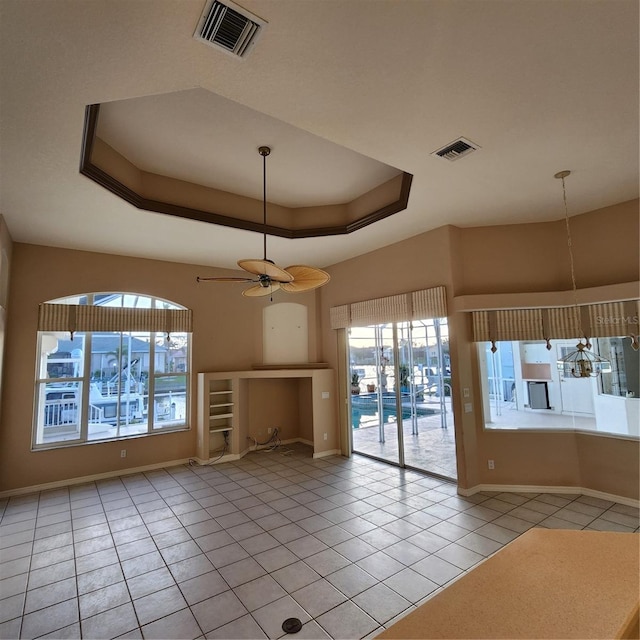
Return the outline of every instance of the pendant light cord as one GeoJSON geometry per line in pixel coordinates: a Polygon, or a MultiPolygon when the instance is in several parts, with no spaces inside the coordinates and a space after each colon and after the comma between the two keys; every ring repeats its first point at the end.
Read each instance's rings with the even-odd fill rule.
{"type": "Polygon", "coordinates": [[[569,221],[567,199],[566,195],[565,176],[560,176],[562,181],[563,197],[565,216],[565,221],[567,236],[567,243],[570,262],[570,268],[574,307],[575,321],[579,330],[580,336],[584,336],[579,309],[577,294],[577,287],[575,273],[574,257],[572,247],[572,240],[569,221]]]}

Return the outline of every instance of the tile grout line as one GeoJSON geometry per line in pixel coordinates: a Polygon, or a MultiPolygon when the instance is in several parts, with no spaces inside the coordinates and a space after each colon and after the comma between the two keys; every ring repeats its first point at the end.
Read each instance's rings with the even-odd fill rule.
{"type": "MultiPolygon", "coordinates": [[[[216,493],[224,498],[224,500],[234,506],[236,512],[240,513],[249,520],[245,524],[253,523],[258,525],[262,529],[263,534],[271,535],[272,529],[265,529],[259,525],[253,517],[246,513],[247,509],[251,508],[250,506],[240,507],[236,505],[235,501],[245,499],[243,498],[232,498],[228,499],[226,495],[235,491],[242,490],[248,492],[247,498],[251,497],[258,500],[268,507],[272,502],[286,498],[292,500],[299,505],[294,509],[300,509],[304,503],[294,499],[295,495],[299,495],[299,491],[295,494],[279,490],[285,489],[294,485],[304,489],[303,493],[314,493],[314,489],[321,489],[326,490],[321,493],[316,493],[317,500],[325,500],[330,499],[332,495],[344,495],[344,492],[352,496],[351,492],[358,490],[363,484],[354,483],[351,472],[359,466],[351,464],[347,465],[341,464],[339,470],[336,470],[337,464],[329,465],[329,468],[316,466],[302,461],[295,462],[295,467],[291,464],[280,464],[276,461],[271,460],[269,464],[252,466],[251,471],[242,471],[244,465],[234,465],[232,464],[226,465],[220,470],[215,472],[217,481],[225,485],[237,485],[228,487],[225,492],[216,492],[216,493]],[[250,490],[251,485],[255,487],[255,484],[240,484],[241,481],[248,480],[247,474],[255,478],[260,482],[270,485],[271,489],[266,492],[282,493],[282,497],[265,502],[260,496],[262,494],[250,490]],[[303,469],[307,471],[313,470],[313,475],[301,474],[306,476],[312,479],[302,481],[298,477],[294,483],[288,479],[293,478],[300,474],[295,471],[299,472],[303,469]],[[341,484],[340,493],[327,495],[326,488],[338,489],[337,484],[341,484]],[[271,477],[267,480],[260,480],[261,476],[270,476],[275,473],[276,478],[271,477]],[[277,476],[280,476],[281,480],[278,480],[277,476]],[[331,472],[332,465],[334,473],[331,472]],[[302,486],[307,483],[306,487],[302,486]],[[274,469],[271,467],[277,467],[274,469]],[[222,478],[219,476],[225,476],[222,478]]],[[[407,493],[407,497],[402,497],[399,493],[402,489],[409,486],[423,478],[414,475],[412,480],[410,475],[408,481],[405,473],[400,477],[391,478],[391,473],[384,473],[377,464],[373,466],[369,464],[359,468],[367,475],[372,476],[373,484],[377,485],[376,491],[372,496],[382,496],[389,492],[397,492],[393,495],[384,497],[393,501],[384,505],[369,503],[372,507],[372,510],[359,516],[356,511],[352,511],[348,508],[350,503],[353,506],[354,502],[344,503],[340,501],[333,503],[336,505],[331,511],[335,509],[345,509],[353,515],[347,520],[342,520],[334,521],[331,519],[325,518],[330,524],[326,529],[331,529],[335,528],[342,529],[341,524],[352,520],[361,518],[366,521],[371,523],[372,527],[371,531],[375,531],[380,530],[387,531],[384,524],[378,524],[374,521],[367,520],[366,515],[375,511],[387,511],[386,507],[398,504],[405,504],[405,507],[411,510],[403,513],[397,510],[387,512],[394,518],[388,523],[404,521],[410,525],[413,524],[408,518],[412,515],[420,513],[428,507],[416,507],[404,502],[416,496],[429,491],[436,491],[442,487],[442,482],[437,482],[431,487],[425,487],[423,491],[414,493],[407,493]],[[368,468],[373,469],[367,474],[368,468]],[[387,484],[387,487],[379,486],[387,484]],[[389,483],[384,481],[389,479],[389,483]]],[[[187,528],[191,525],[186,524],[187,519],[186,515],[192,511],[185,511],[178,513],[179,510],[174,511],[174,507],[185,502],[192,501],[199,506],[194,510],[202,510],[208,513],[210,518],[220,529],[220,531],[227,531],[229,527],[225,527],[218,522],[217,516],[213,516],[208,512],[208,508],[202,506],[198,498],[192,492],[196,492],[208,487],[212,490],[216,491],[215,486],[200,476],[205,474],[195,473],[193,469],[185,469],[180,467],[172,468],[173,473],[170,472],[165,475],[170,476],[174,484],[173,488],[179,487],[181,491],[170,495],[178,495],[181,493],[189,497],[182,501],[176,502],[172,504],[166,502],[165,497],[159,494],[166,508],[171,512],[173,517],[180,522],[180,529],[185,531],[190,541],[198,545],[203,555],[207,555],[198,544],[197,539],[203,536],[196,536],[187,528]],[[189,477],[191,475],[195,476],[193,480],[189,477]],[[187,474],[190,470],[191,474],[187,474]]],[[[492,523],[520,507],[526,507],[531,501],[544,494],[528,494],[526,500],[518,505],[511,502],[504,502],[505,506],[509,505],[510,508],[506,511],[495,514],[491,514],[485,513],[483,518],[476,518],[479,520],[483,520],[483,524],[478,525],[471,529],[467,529],[467,527],[461,527],[455,524],[455,526],[465,530],[464,535],[454,539],[443,538],[447,543],[440,551],[449,547],[455,546],[459,546],[470,551],[477,553],[477,551],[463,545],[459,545],[459,541],[471,534],[475,534],[477,536],[495,544],[500,544],[500,549],[504,544],[487,537],[481,533],[477,533],[480,528],[492,523]],[[491,515],[489,520],[484,518],[491,515]]],[[[161,535],[161,533],[157,534],[152,534],[147,522],[142,517],[143,512],[138,509],[138,503],[133,499],[134,495],[129,489],[126,482],[125,483],[121,476],[120,481],[122,487],[136,511],[137,515],[145,526],[145,530],[148,535],[145,539],[148,537],[152,538],[155,549],[162,559],[163,565],[169,572],[183,599],[185,595],[179,583],[173,576],[169,565],[161,551],[156,540],[155,535],[161,535]]],[[[460,498],[462,502],[455,506],[451,507],[453,515],[446,515],[442,517],[438,517],[438,524],[445,523],[466,513],[467,511],[479,506],[484,502],[494,499],[503,502],[497,494],[491,494],[484,496],[483,500],[476,502],[460,498]],[[468,506],[467,502],[474,503],[468,506]]],[[[122,568],[122,561],[117,551],[118,545],[115,544],[115,539],[113,538],[114,532],[112,528],[112,523],[107,514],[108,512],[104,505],[111,501],[102,502],[102,495],[107,496],[111,493],[115,493],[117,491],[107,491],[102,494],[98,491],[98,487],[94,486],[98,493],[104,516],[107,523],[107,528],[118,559],[118,565],[123,575],[125,586],[131,602],[134,602],[130,589],[122,568]]],[[[375,582],[371,586],[359,591],[349,598],[345,593],[341,594],[346,598],[344,602],[334,606],[322,614],[327,613],[338,607],[345,602],[349,602],[362,611],[380,627],[384,627],[386,623],[379,623],[364,610],[359,608],[353,599],[362,593],[381,584],[387,579],[398,573],[407,569],[411,569],[411,566],[402,562],[403,568],[387,577],[379,581],[374,575],[370,578],[375,582]]],[[[551,517],[555,517],[558,512],[564,508],[568,507],[574,503],[578,503],[581,496],[573,497],[563,507],[556,504],[552,505],[555,509],[551,514],[545,514],[544,518],[537,522],[526,521],[530,528],[537,526],[543,526],[544,521],[551,517]]],[[[575,510],[582,515],[591,517],[587,524],[571,523],[582,529],[586,528],[596,520],[600,518],[606,513],[610,511],[615,513],[612,509],[616,503],[614,503],[603,509],[599,515],[588,514],[575,510]]],[[[273,601],[274,602],[286,597],[292,597],[291,593],[285,588],[274,578],[272,574],[279,569],[275,569],[272,571],[268,571],[260,565],[265,572],[264,576],[269,576],[273,578],[278,585],[283,589],[284,595],[273,601]]],[[[219,572],[217,567],[213,564],[213,568],[223,581],[229,588],[228,590],[237,595],[235,589],[240,586],[250,583],[258,578],[241,583],[235,588],[231,588],[224,578],[219,572]]],[[[74,564],[77,570],[76,542],[75,538],[76,534],[76,530],[73,526],[73,518],[71,521],[72,526],[71,528],[74,559],[74,564]]],[[[324,545],[325,543],[314,534],[325,529],[316,530],[315,528],[311,530],[305,530],[305,535],[301,537],[310,537],[319,541],[324,545]]],[[[367,532],[359,531],[354,534],[347,530],[350,536],[347,540],[356,540],[366,542],[360,537],[367,532]]],[[[268,603],[252,611],[247,611],[253,621],[261,628],[266,631],[254,616],[254,612],[263,607],[267,607],[273,603],[268,603]]],[[[432,502],[431,506],[446,502],[452,499],[456,498],[455,494],[448,493],[445,498],[441,498],[435,502],[432,502]]],[[[366,574],[369,575],[368,572],[357,565],[358,560],[351,560],[345,556],[345,562],[349,563],[344,568],[356,566],[366,574]]],[[[298,604],[310,617],[309,622],[314,622],[327,632],[329,631],[319,623],[316,618],[311,615],[304,607],[298,604]]],[[[326,579],[327,577],[342,569],[337,569],[324,575],[322,575],[306,587],[326,579]]],[[[310,556],[300,557],[294,552],[292,552],[296,559],[294,562],[301,562],[306,566],[311,568],[306,561],[310,556]]],[[[438,550],[432,552],[416,547],[425,553],[424,558],[434,556],[439,559],[438,550]]],[[[326,544],[327,550],[330,549],[339,554],[334,548],[345,542],[343,541],[334,542],[326,544]]],[[[426,528],[418,524],[417,527],[417,533],[428,532],[432,527],[437,525],[432,525],[426,528]]],[[[405,532],[401,536],[398,542],[405,542],[412,544],[408,539],[412,536],[405,532]]],[[[202,632],[202,628],[196,618],[192,610],[192,605],[188,604],[185,597],[185,602],[191,614],[202,632]]],[[[76,570],[75,574],[78,608],[80,595],[79,594],[78,575],[76,570]]],[[[445,586],[449,582],[445,582],[442,586],[435,583],[437,586],[427,597],[437,592],[445,586]]],[[[232,536],[234,540],[233,544],[238,544],[243,548],[242,541],[251,537],[237,539],[232,536]]],[[[313,518],[324,518],[323,514],[329,510],[315,512],[313,518]]],[[[279,546],[274,548],[284,548],[288,549],[286,541],[278,540],[279,546]]],[[[276,509],[274,515],[283,515],[287,510],[286,508],[276,509]]],[[[31,572],[31,566],[33,555],[33,549],[35,542],[32,540],[32,551],[29,563],[29,576],[31,572]]],[[[383,552],[389,545],[379,548],[375,546],[375,553],[383,552]]],[[[473,568],[473,565],[466,569],[459,567],[461,570],[460,576],[473,568]]],[[[3,507],[2,515],[4,515],[10,502],[6,501],[3,507]]],[[[134,605],[133,609],[138,623],[138,628],[141,629],[140,622],[134,605]]],[[[154,492],[159,493],[158,488],[146,478],[150,483],[154,492]]],[[[409,601],[409,606],[405,611],[417,606],[413,602],[409,601]]],[[[481,553],[482,558],[481,562],[492,554],[485,555],[485,553],[481,553]]],[[[402,597],[402,595],[386,584],[384,586],[391,589],[395,593],[402,597]]],[[[249,552],[248,557],[253,558],[257,552],[249,552]]],[[[25,592],[25,601],[23,601],[23,615],[25,605],[27,588],[25,592]]],[[[326,581],[339,591],[341,590],[329,581],[326,581]]],[[[520,531],[512,531],[516,536],[520,535],[520,531]]],[[[38,499],[39,503],[42,499],[42,494],[39,494],[38,499]]],[[[295,524],[298,520],[293,520],[289,524],[295,524]]],[[[476,517],[476,515],[466,514],[470,517],[476,517]]],[[[470,521],[469,525],[475,525],[476,523],[470,521]]],[[[584,506],[594,506],[587,503],[584,506]]],[[[290,563],[284,566],[289,566],[294,563],[290,563]]],[[[397,617],[401,612],[391,618],[397,617]]],[[[233,526],[241,526],[241,523],[233,526]]],[[[34,524],[34,530],[38,528],[34,524]]],[[[230,621],[224,624],[228,624],[234,621],[230,621]]],[[[425,598],[417,601],[418,603],[425,598]]],[[[441,497],[433,495],[432,497],[441,497]]],[[[288,516],[282,516],[286,519],[288,516]]],[[[35,539],[35,530],[34,532],[34,541],[35,539]]],[[[161,522],[162,519],[156,520],[161,522]]],[[[503,527],[496,524],[495,526],[503,527]]],[[[179,611],[185,610],[181,608],[179,611]]],[[[144,502],[139,503],[144,505],[144,502]]],[[[191,524],[198,524],[196,522],[191,524]]],[[[22,625],[23,620],[20,621],[22,625]]],[[[363,500],[366,502],[366,498],[363,500]]],[[[135,542],[136,540],[130,541],[135,542]]],[[[142,475],[146,477],[143,473],[142,475]]]]}

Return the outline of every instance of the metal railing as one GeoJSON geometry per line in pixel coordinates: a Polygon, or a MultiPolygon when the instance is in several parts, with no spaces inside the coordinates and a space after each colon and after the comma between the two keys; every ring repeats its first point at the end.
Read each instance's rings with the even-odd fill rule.
{"type": "MultiPolygon", "coordinates": [[[[44,428],[76,425],[80,414],[79,402],[75,399],[58,399],[44,401],[44,428]]],[[[169,392],[155,394],[154,420],[159,421],[171,421],[179,418],[186,419],[186,391],[169,392]]],[[[94,424],[115,421],[115,417],[105,418],[104,408],[89,403],[88,422],[94,424]]],[[[128,403],[125,395],[121,399],[121,422],[125,422],[128,403]]],[[[140,407],[140,411],[146,414],[149,400],[149,395],[140,396],[145,408],[140,407]]]]}
{"type": "MultiPolygon", "coordinates": [[[[74,399],[68,400],[50,400],[45,402],[44,413],[44,427],[47,428],[63,426],[72,426],[77,424],[79,412],[78,402],[74,399]]],[[[89,423],[93,424],[104,422],[104,409],[90,404],[89,407],[89,423]]]]}

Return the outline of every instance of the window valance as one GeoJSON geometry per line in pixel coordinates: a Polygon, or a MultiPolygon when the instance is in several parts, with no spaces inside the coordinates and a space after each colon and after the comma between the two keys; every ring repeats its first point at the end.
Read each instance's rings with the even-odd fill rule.
{"type": "Polygon", "coordinates": [[[188,309],[173,309],[108,307],[84,305],[73,305],[44,303],[39,305],[38,331],[63,332],[68,332],[72,334],[78,331],[105,332],[138,331],[160,332],[167,334],[178,332],[192,332],[192,311],[188,309]]]}
{"type": "Polygon", "coordinates": [[[637,336],[639,332],[640,300],[629,300],[568,307],[522,309],[505,309],[472,311],[473,340],[479,342],[489,341],[493,342],[504,341],[566,339],[586,337],[591,338],[621,336],[637,336]]]}
{"type": "Polygon", "coordinates": [[[383,297],[334,307],[330,308],[330,320],[332,329],[340,329],[355,326],[366,326],[378,324],[447,316],[446,291],[444,285],[403,294],[383,297]]]}

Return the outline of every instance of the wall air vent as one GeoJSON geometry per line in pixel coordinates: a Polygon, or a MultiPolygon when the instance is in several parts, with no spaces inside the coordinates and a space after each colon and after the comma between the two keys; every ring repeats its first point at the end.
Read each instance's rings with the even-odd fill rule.
{"type": "Polygon", "coordinates": [[[446,159],[450,161],[455,161],[482,147],[464,138],[460,138],[438,150],[434,151],[431,155],[435,155],[446,159]]]}
{"type": "Polygon", "coordinates": [[[248,54],[255,44],[259,34],[267,23],[229,0],[225,0],[224,3],[217,0],[208,0],[200,19],[194,35],[195,39],[237,57],[244,57],[248,54]]]}

